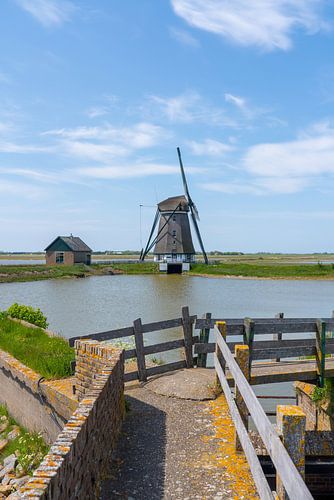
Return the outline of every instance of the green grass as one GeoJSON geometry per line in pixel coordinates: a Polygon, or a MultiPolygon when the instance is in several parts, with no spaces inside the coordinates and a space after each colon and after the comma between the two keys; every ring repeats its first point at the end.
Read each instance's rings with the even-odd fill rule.
{"type": "Polygon", "coordinates": [[[0,266],[0,282],[9,282],[32,281],[47,279],[82,277],[90,272],[84,264],[77,264],[72,266],[57,266],[35,265],[8,265],[0,266]]]}
{"type": "Polygon", "coordinates": [[[326,265],[321,264],[307,265],[272,265],[264,264],[258,265],[254,264],[234,263],[228,263],[224,264],[209,265],[201,264],[195,264],[191,266],[190,274],[220,275],[223,276],[236,276],[251,277],[282,278],[334,278],[334,267],[332,264],[326,265]]]}
{"type": "MultiPolygon", "coordinates": [[[[18,463],[20,464],[24,472],[31,475],[33,472],[39,465],[47,453],[49,449],[41,435],[38,433],[30,433],[23,427],[20,426],[20,435],[16,438],[8,442],[7,446],[2,451],[0,454],[0,463],[8,456],[14,453],[17,454],[18,463]]],[[[0,404],[0,416],[6,416],[9,422],[8,428],[1,434],[2,438],[5,438],[12,429],[12,426],[18,425],[14,419],[10,416],[6,407],[0,404]]]]}
{"type": "Polygon", "coordinates": [[[41,329],[30,328],[6,318],[0,318],[0,349],[9,353],[24,364],[47,379],[60,378],[66,377],[72,375],[71,370],[70,363],[74,358],[74,349],[70,347],[67,341],[60,337],[50,337],[41,329]]]}
{"type": "MultiPolygon", "coordinates": [[[[159,273],[159,265],[154,262],[136,262],[132,263],[116,263],[107,267],[115,271],[119,271],[125,274],[155,274],[159,273]]],[[[105,265],[97,265],[97,267],[102,267],[105,265]]]]}

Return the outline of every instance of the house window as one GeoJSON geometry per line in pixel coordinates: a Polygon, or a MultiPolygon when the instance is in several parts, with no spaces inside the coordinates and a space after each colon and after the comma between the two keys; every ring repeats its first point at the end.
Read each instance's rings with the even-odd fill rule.
{"type": "Polygon", "coordinates": [[[64,263],[64,252],[56,252],[56,264],[60,264],[64,263]]]}

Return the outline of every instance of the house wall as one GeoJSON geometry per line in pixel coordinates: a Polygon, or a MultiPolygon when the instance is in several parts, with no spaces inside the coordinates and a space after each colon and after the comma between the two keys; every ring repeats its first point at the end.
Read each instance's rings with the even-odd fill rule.
{"type": "Polygon", "coordinates": [[[89,252],[74,252],[74,263],[82,263],[86,264],[87,260],[87,255],[90,254],[91,256],[91,253],[89,252]]]}
{"type": "MultiPolygon", "coordinates": [[[[47,251],[46,254],[46,264],[49,265],[61,265],[57,263],[56,262],[56,252],[54,251],[47,251]]],[[[63,264],[66,265],[73,265],[74,263],[74,252],[68,251],[64,251],[64,260],[63,264]]]]}

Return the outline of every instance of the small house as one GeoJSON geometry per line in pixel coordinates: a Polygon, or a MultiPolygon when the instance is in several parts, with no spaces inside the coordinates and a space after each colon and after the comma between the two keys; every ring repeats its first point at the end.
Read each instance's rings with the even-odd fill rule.
{"type": "Polygon", "coordinates": [[[46,256],[46,265],[58,265],[62,264],[67,265],[71,265],[79,263],[90,265],[91,261],[92,249],[81,240],[81,238],[72,235],[68,236],[59,236],[45,248],[46,256]]]}

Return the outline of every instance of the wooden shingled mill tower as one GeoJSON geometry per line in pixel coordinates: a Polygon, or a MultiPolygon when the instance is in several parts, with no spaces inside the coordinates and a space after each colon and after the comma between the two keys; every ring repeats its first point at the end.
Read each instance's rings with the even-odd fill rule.
{"type": "Polygon", "coordinates": [[[204,247],[198,225],[199,217],[197,209],[190,195],[183,166],[180,150],[178,147],[177,150],[185,194],[168,198],[158,203],[157,209],[150,234],[145,249],[142,250],[140,260],[144,260],[147,254],[154,248],[154,260],[159,263],[160,270],[169,273],[180,273],[189,269],[191,263],[195,262],[195,251],[192,238],[189,219],[189,214],[192,220],[194,229],[206,264],[208,264],[208,259],[204,247]],[[154,237],[155,230],[158,223],[158,230],[156,236],[154,237]]]}

